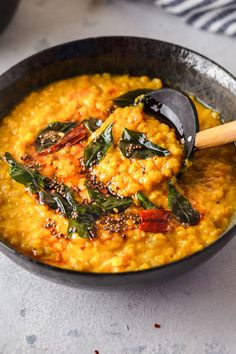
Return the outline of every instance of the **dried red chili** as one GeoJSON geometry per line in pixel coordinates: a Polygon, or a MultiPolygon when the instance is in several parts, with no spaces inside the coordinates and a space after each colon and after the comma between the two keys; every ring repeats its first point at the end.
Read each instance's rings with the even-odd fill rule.
{"type": "Polygon", "coordinates": [[[151,209],[147,210],[144,210],[140,211],[140,213],[141,223],[139,228],[143,231],[156,233],[157,232],[167,232],[169,229],[169,225],[168,220],[170,215],[170,211],[162,209],[151,209]]]}
{"type": "Polygon", "coordinates": [[[77,144],[78,142],[82,140],[87,136],[88,132],[88,131],[84,126],[84,124],[81,124],[70,130],[68,134],[64,135],[62,139],[59,142],[52,146],[50,148],[39,153],[39,155],[43,156],[57,151],[64,147],[64,146],[68,144],[73,145],[77,144]]]}

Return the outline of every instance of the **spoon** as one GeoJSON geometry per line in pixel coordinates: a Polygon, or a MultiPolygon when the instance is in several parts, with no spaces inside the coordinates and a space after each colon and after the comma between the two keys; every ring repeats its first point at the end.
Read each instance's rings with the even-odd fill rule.
{"type": "Polygon", "coordinates": [[[222,125],[199,132],[199,124],[197,111],[191,99],[186,95],[176,90],[168,88],[158,90],[153,91],[145,95],[142,100],[145,113],[155,116],[160,120],[169,125],[175,128],[176,131],[179,138],[184,145],[186,159],[187,158],[191,157],[196,149],[202,149],[222,145],[236,140],[236,120],[222,125]]]}

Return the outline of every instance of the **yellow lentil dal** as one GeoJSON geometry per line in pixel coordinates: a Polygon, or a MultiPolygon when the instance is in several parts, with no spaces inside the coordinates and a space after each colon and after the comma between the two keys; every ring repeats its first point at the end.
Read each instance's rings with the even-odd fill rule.
{"type": "MultiPolygon", "coordinates": [[[[194,207],[201,213],[201,221],[195,226],[188,226],[177,223],[174,228],[165,233],[151,233],[132,227],[132,219],[128,220],[128,228],[125,233],[115,232],[111,233],[103,227],[102,223],[97,222],[97,237],[93,239],[57,237],[66,234],[68,223],[67,219],[38,203],[34,196],[25,190],[24,186],[11,179],[8,172],[9,168],[3,157],[7,150],[21,163],[26,154],[41,164],[41,174],[49,177],[56,176],[63,183],[78,190],[80,202],[89,198],[85,186],[85,176],[81,171],[81,159],[85,146],[99,135],[109,123],[113,123],[113,133],[114,144],[107,152],[102,160],[91,169],[91,173],[119,196],[132,196],[136,202],[127,211],[137,213],[137,201],[134,196],[139,191],[143,192],[150,200],[163,208],[168,208],[167,193],[167,181],[178,173],[183,159],[183,151],[173,129],[153,118],[144,114],[141,105],[110,110],[114,98],[128,91],[142,88],[159,89],[163,85],[158,78],[120,76],[98,75],[86,75],[54,83],[39,91],[31,94],[6,117],[2,121],[0,128],[0,186],[1,190],[0,201],[0,237],[5,241],[25,254],[29,254],[45,263],[69,269],[94,272],[117,272],[141,270],[175,261],[200,250],[216,240],[228,226],[236,208],[236,162],[235,147],[231,145],[208,149],[196,152],[192,164],[183,174],[179,181],[181,189],[194,207]],[[99,118],[105,123],[86,140],[72,146],[67,145],[58,151],[44,156],[37,157],[33,145],[38,132],[51,122],[83,121],[89,117],[99,118]],[[165,157],[156,156],[148,159],[126,159],[117,147],[123,127],[144,133],[151,142],[166,148],[170,151],[170,155],[165,157]],[[54,226],[54,235],[46,226],[49,220],[54,226]]],[[[193,98],[198,112],[201,130],[221,124],[219,114],[201,104],[193,98]]]]}

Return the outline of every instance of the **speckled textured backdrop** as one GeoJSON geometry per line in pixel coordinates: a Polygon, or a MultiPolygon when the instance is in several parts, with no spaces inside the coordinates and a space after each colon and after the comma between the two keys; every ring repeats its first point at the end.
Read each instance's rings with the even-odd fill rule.
{"type": "MultiPolygon", "coordinates": [[[[196,270],[178,279],[158,287],[112,292],[76,290],[49,283],[20,269],[0,254],[0,354],[40,354],[44,353],[57,354],[94,354],[96,349],[102,354],[236,354],[236,338],[235,334],[236,322],[236,240],[234,239],[219,254],[196,270]],[[161,329],[154,328],[155,323],[161,324],[161,329]]],[[[224,66],[236,75],[236,40],[200,32],[185,25],[181,20],[168,14],[144,1],[74,0],[23,0],[12,23],[0,38],[0,73],[27,56],[49,46],[75,39],[92,36],[116,34],[123,35],[137,35],[161,39],[183,45],[203,53],[224,66]]]]}

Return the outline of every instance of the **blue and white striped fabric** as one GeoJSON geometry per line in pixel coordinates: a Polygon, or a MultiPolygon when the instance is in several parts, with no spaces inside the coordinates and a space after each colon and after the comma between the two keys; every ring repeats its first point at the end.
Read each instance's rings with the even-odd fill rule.
{"type": "Polygon", "coordinates": [[[199,29],[206,30],[211,32],[222,33],[229,36],[236,36],[236,0],[155,0],[156,4],[161,6],[165,9],[171,13],[184,18],[188,24],[192,25],[199,29]]]}

